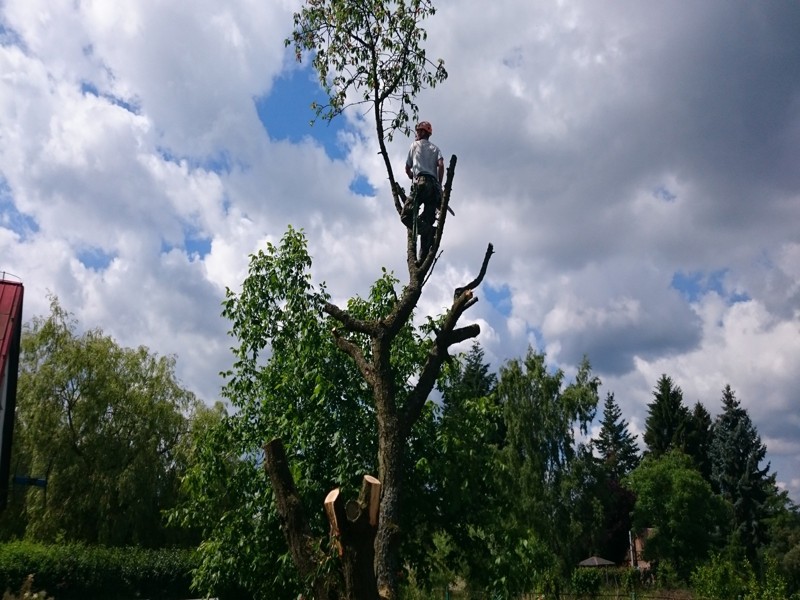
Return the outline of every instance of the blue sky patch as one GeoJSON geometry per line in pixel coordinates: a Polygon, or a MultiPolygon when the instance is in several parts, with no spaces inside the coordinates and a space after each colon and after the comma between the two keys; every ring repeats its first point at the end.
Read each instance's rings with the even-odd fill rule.
{"type": "Polygon", "coordinates": [[[313,126],[309,122],[314,119],[315,114],[311,107],[312,102],[327,103],[325,93],[317,82],[315,73],[309,68],[293,69],[275,81],[269,95],[255,98],[254,102],[259,119],[272,140],[287,140],[296,144],[306,137],[312,138],[321,144],[332,159],[344,159],[345,153],[342,145],[338,139],[338,133],[344,129],[344,119],[340,115],[329,122],[318,119],[313,126]]]}
{"type": "Polygon", "coordinates": [[[222,150],[213,155],[207,156],[201,158],[189,156],[178,155],[174,153],[169,149],[163,146],[157,146],[156,150],[159,156],[165,161],[180,165],[185,162],[189,169],[199,169],[220,174],[230,174],[234,167],[243,171],[248,170],[248,165],[240,161],[235,160],[228,151],[222,150]]]}
{"type": "Polygon", "coordinates": [[[98,89],[93,83],[86,81],[82,81],[80,85],[81,93],[85,95],[92,95],[106,100],[112,104],[118,106],[131,113],[136,115],[140,114],[141,107],[138,105],[127,101],[111,94],[101,94],[98,89]]]}
{"type": "Polygon", "coordinates": [[[375,188],[371,185],[366,177],[359,175],[350,183],[349,189],[354,193],[363,196],[373,197],[376,193],[375,188]]]}
{"type": "Polygon", "coordinates": [[[92,247],[77,252],[77,259],[87,268],[96,271],[103,271],[107,269],[113,259],[116,258],[116,254],[107,252],[98,247],[92,247]]]}
{"type": "Polygon", "coordinates": [[[22,38],[17,31],[1,22],[0,23],[0,45],[5,46],[16,46],[22,49],[23,51],[27,50],[26,46],[22,38]]]}
{"type": "Polygon", "coordinates": [[[742,302],[750,300],[748,295],[730,291],[726,288],[724,280],[728,272],[727,268],[706,273],[698,271],[688,273],[677,272],[672,276],[671,287],[675,289],[690,302],[696,302],[706,294],[710,292],[715,292],[730,303],[742,302]]]}
{"type": "Polygon", "coordinates": [[[184,229],[184,239],[183,244],[170,244],[166,240],[162,240],[161,247],[161,253],[166,254],[176,249],[183,250],[190,259],[198,258],[203,259],[210,253],[212,240],[211,238],[204,235],[198,230],[192,227],[186,226],[184,229]]]}
{"type": "Polygon", "coordinates": [[[653,195],[656,199],[661,200],[668,203],[673,202],[677,199],[677,196],[664,186],[662,185],[656,187],[653,191],[653,195]]]}
{"type": "Polygon", "coordinates": [[[488,302],[501,314],[508,318],[511,314],[512,306],[510,289],[506,283],[496,288],[486,282],[483,287],[483,292],[488,302]]]}
{"type": "Polygon", "coordinates": [[[186,254],[191,257],[196,256],[201,259],[202,259],[210,253],[212,239],[201,235],[197,232],[186,232],[185,243],[186,254]]]}
{"type": "Polygon", "coordinates": [[[39,232],[39,226],[34,218],[19,211],[16,206],[14,200],[11,190],[4,178],[0,177],[0,226],[9,229],[21,237],[22,240],[26,240],[30,235],[39,232]]]}

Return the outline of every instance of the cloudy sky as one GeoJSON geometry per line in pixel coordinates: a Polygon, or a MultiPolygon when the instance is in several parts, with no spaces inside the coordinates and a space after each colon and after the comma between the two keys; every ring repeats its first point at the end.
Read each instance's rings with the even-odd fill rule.
{"type": "MultiPolygon", "coordinates": [[[[445,58],[449,81],[418,98],[423,118],[433,121],[435,143],[459,160],[443,255],[422,299],[421,312],[439,312],[455,286],[474,277],[488,241],[497,248],[478,304],[466,315],[482,325],[480,340],[495,368],[533,345],[569,374],[585,353],[636,433],[641,433],[653,388],[662,372],[675,379],[690,406],[699,400],[716,416],[723,386],[730,383],[764,439],[777,477],[800,501],[800,5],[793,2],[562,1],[554,2],[439,0],[437,14],[427,23],[429,56],[445,58]]],[[[0,269],[20,277],[26,286],[25,317],[47,314],[49,292],[86,327],[99,327],[123,344],[176,355],[181,382],[208,402],[219,398],[220,371],[230,366],[230,340],[219,310],[226,286],[236,289],[245,275],[248,254],[281,237],[288,224],[306,229],[317,279],[326,281],[337,300],[366,292],[383,265],[403,275],[405,232],[394,211],[369,124],[355,111],[328,125],[309,126],[309,103],[322,98],[311,73],[283,48],[299,0],[0,0],[0,269]]],[[[409,140],[399,137],[389,147],[400,170],[409,140]]]]}

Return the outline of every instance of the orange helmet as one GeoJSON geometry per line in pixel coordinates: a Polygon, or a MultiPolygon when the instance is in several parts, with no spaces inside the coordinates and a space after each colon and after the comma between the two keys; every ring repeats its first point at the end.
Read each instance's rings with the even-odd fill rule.
{"type": "Polygon", "coordinates": [[[424,131],[428,133],[428,135],[432,135],[432,126],[430,122],[426,121],[422,121],[417,124],[415,129],[418,131],[420,130],[424,131]]]}

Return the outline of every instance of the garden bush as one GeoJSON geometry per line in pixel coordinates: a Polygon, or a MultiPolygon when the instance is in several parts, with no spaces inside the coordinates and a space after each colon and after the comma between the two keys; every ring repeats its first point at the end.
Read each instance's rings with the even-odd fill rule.
{"type": "Polygon", "coordinates": [[[190,597],[191,571],[198,565],[194,551],[178,549],[109,548],[76,544],[46,545],[24,542],[0,543],[0,590],[15,591],[32,574],[36,590],[46,590],[48,595],[61,600],[100,598],[111,600],[132,600],[136,598],[145,598],[153,600],[172,600],[190,597]]]}

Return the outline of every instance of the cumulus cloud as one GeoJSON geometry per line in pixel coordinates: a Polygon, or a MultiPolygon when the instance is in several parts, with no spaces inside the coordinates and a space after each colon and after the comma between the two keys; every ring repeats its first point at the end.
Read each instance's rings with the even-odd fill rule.
{"type": "MultiPolygon", "coordinates": [[[[500,0],[487,4],[443,0],[427,25],[429,57],[444,58],[451,78],[418,98],[423,118],[434,122],[434,141],[458,160],[450,220],[440,261],[420,303],[419,315],[441,311],[455,287],[475,277],[488,241],[496,246],[480,301],[466,316],[482,325],[481,341],[495,367],[535,346],[568,371],[586,354],[636,431],[641,431],[654,384],[662,372],[674,377],[689,404],[699,400],[715,415],[722,387],[730,382],[768,445],[773,467],[797,500],[798,482],[790,477],[800,465],[797,386],[800,309],[800,174],[796,162],[800,145],[799,8],[792,4],[707,2],[691,7],[672,1],[647,6],[631,0],[608,6],[580,0],[543,5],[500,0]]],[[[147,1],[93,2],[6,0],[0,14],[0,269],[20,275],[27,286],[25,315],[46,313],[48,289],[87,327],[100,327],[127,345],[146,345],[161,353],[176,354],[182,381],[209,401],[215,399],[230,358],[220,304],[226,287],[237,289],[246,273],[248,254],[280,238],[289,223],[307,232],[315,274],[339,301],[366,292],[382,266],[404,273],[404,230],[397,220],[369,119],[355,110],[341,117],[334,135],[323,126],[300,131],[270,98],[298,67],[283,46],[298,1],[168,3],[147,1]],[[299,135],[281,137],[277,123],[299,135]],[[335,154],[323,138],[336,135],[335,154]]],[[[399,136],[388,147],[400,180],[408,140],[399,136]]]]}

